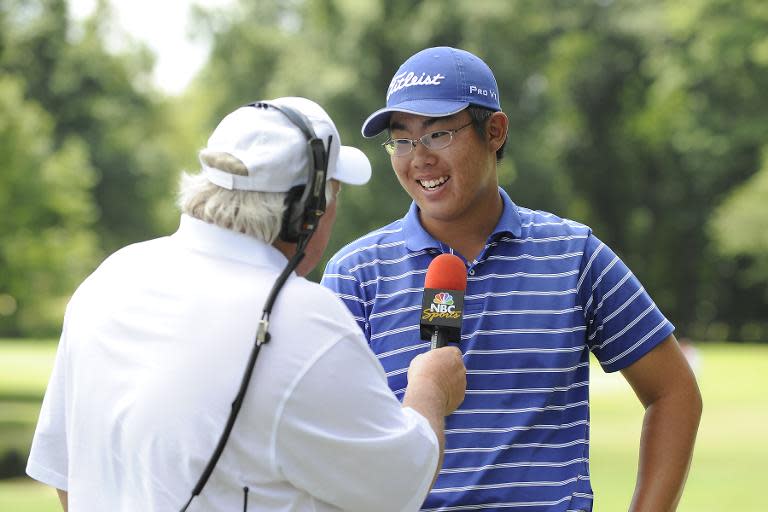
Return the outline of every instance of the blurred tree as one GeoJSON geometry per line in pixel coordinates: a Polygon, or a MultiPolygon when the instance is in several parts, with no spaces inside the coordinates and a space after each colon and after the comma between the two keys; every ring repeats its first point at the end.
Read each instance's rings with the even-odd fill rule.
{"type": "Polygon", "coordinates": [[[715,320],[737,320],[725,297],[732,297],[733,281],[721,272],[719,258],[704,227],[714,208],[732,187],[749,177],[759,165],[760,150],[768,137],[768,126],[764,121],[768,107],[762,92],[768,87],[768,68],[765,57],[768,11],[762,1],[727,2],[720,0],[699,0],[695,2],[605,2],[584,20],[583,29],[561,39],[560,58],[553,58],[549,67],[561,74],[558,96],[562,112],[571,112],[568,142],[558,151],[571,177],[578,199],[589,203],[583,216],[605,240],[618,249],[678,326],[696,336],[706,335],[700,328],[715,320]]]}
{"type": "Polygon", "coordinates": [[[106,0],[99,0],[93,15],[82,24],[73,26],[67,18],[66,0],[0,0],[5,15],[1,32],[3,52],[0,56],[0,72],[15,74],[25,81],[26,97],[39,103],[53,118],[53,143],[58,146],[73,135],[81,138],[86,145],[97,176],[94,192],[99,214],[95,225],[102,247],[109,251],[157,232],[157,202],[168,193],[172,162],[166,151],[157,144],[157,136],[165,125],[163,118],[164,108],[157,94],[148,85],[154,58],[146,48],[125,36],[126,48],[117,53],[107,50],[106,34],[116,32],[106,0]]]}
{"type": "Polygon", "coordinates": [[[734,327],[738,329],[742,340],[748,341],[765,340],[768,336],[768,319],[766,315],[768,299],[768,215],[768,149],[763,154],[761,169],[748,180],[735,188],[715,211],[710,223],[709,227],[720,251],[729,261],[721,266],[731,280],[727,296],[722,299],[722,308],[734,327]]]}
{"type": "Polygon", "coordinates": [[[54,142],[52,118],[36,103],[25,100],[22,82],[17,77],[0,77],[0,155],[4,169],[0,176],[0,267],[0,336],[51,334],[59,325],[67,299],[80,279],[93,267],[99,255],[96,239],[91,230],[98,211],[90,195],[96,175],[88,159],[88,153],[82,141],[75,137],[67,139],[57,146],[54,142]]]}
{"type": "Polygon", "coordinates": [[[768,281],[768,202],[768,147],[762,158],[762,169],[748,180],[734,189],[716,211],[711,223],[711,229],[721,251],[728,256],[733,257],[745,256],[751,258],[754,264],[752,271],[745,276],[753,283],[768,281]]]}
{"type": "Polygon", "coordinates": [[[70,25],[65,0],[0,0],[0,64],[3,137],[0,154],[6,170],[0,178],[0,195],[5,199],[0,269],[0,336],[57,333],[66,299],[79,281],[93,269],[102,253],[157,233],[166,219],[163,214],[173,172],[173,161],[159,136],[167,126],[164,100],[147,86],[153,58],[146,49],[131,43],[123,53],[108,52],[105,35],[113,30],[106,1],[101,0],[91,18],[81,25],[70,25]]]}

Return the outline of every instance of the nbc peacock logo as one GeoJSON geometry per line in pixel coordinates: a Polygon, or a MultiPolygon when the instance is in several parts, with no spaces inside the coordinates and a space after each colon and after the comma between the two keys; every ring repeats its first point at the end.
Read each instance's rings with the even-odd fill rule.
{"type": "Polygon", "coordinates": [[[435,295],[429,309],[430,312],[439,313],[450,313],[454,312],[455,308],[454,304],[454,300],[450,293],[444,292],[440,292],[435,294],[435,295]]]}
{"type": "Polygon", "coordinates": [[[447,306],[455,304],[453,298],[450,293],[445,292],[441,292],[434,295],[433,303],[439,305],[445,305],[447,306]]]}

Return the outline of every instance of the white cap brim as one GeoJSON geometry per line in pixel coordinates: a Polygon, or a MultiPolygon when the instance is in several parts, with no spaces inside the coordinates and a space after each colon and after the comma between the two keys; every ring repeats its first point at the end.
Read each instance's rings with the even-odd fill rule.
{"type": "Polygon", "coordinates": [[[363,152],[356,148],[349,146],[340,146],[339,154],[336,163],[335,169],[330,171],[328,177],[352,185],[362,185],[368,182],[371,176],[372,171],[370,162],[363,152]]]}

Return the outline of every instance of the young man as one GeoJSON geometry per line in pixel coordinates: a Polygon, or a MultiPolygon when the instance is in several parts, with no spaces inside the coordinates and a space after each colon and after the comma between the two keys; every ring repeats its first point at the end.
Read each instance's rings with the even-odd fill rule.
{"type": "Polygon", "coordinates": [[[387,387],[384,375],[347,310],[327,289],[299,277],[314,268],[327,244],[334,219],[339,182],[362,184],[370,178],[370,163],[358,149],[342,146],[334,123],[317,104],[302,98],[282,98],[239,108],[222,120],[200,155],[203,173],[183,178],[179,202],[183,213],[178,231],[171,236],[125,247],[107,259],[77,290],[68,307],[53,374],[46,393],[27,468],[29,476],[58,488],[63,506],[74,511],[205,511],[262,510],[323,511],[417,510],[441,465],[444,419],[462,399],[466,380],[460,354],[455,347],[428,353],[409,366],[411,383],[401,406],[387,387]],[[264,341],[228,441],[201,494],[197,483],[212,456],[238,392],[255,338],[264,341]],[[278,276],[287,277],[270,314],[260,315],[278,276]],[[314,221],[325,205],[310,200],[324,194],[328,203],[318,225],[314,221]],[[305,254],[295,273],[290,272],[298,254],[305,254]],[[308,184],[309,198],[294,188],[308,184]]]}
{"type": "Polygon", "coordinates": [[[323,280],[347,304],[386,371],[390,387],[401,397],[407,386],[407,367],[414,356],[428,350],[428,344],[419,338],[419,320],[426,269],[437,254],[451,252],[466,262],[467,282],[461,340],[468,381],[466,401],[446,420],[446,448],[443,468],[423,510],[460,510],[591,511],[594,503],[589,470],[589,352],[593,352],[606,371],[622,371],[645,408],[637,484],[631,507],[633,511],[673,511],[680,497],[688,469],[702,407],[698,387],[672,333],[673,328],[623,262],[584,225],[546,213],[517,206],[498,185],[497,166],[507,139],[508,119],[501,110],[496,79],[481,59],[463,50],[442,47],[423,50],[409,58],[394,75],[387,92],[386,107],[374,112],[362,126],[366,138],[387,130],[389,137],[384,144],[399,182],[414,201],[405,217],[365,236],[343,248],[329,261],[323,280]]]}

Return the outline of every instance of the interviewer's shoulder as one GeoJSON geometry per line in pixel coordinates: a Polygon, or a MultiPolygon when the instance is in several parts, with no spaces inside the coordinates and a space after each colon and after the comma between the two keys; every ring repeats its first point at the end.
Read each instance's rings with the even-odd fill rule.
{"type": "Polygon", "coordinates": [[[310,281],[304,278],[297,277],[289,280],[281,294],[279,301],[284,301],[289,304],[292,311],[299,311],[311,313],[313,318],[336,325],[340,329],[350,329],[357,333],[359,329],[351,314],[334,292],[321,284],[310,281]]]}
{"type": "Polygon", "coordinates": [[[168,243],[169,237],[160,238],[138,242],[122,247],[106,257],[86,279],[79,285],[78,290],[94,285],[103,279],[114,279],[116,275],[130,281],[133,272],[139,272],[149,264],[156,264],[155,250],[168,243]]]}
{"type": "Polygon", "coordinates": [[[168,236],[156,239],[134,243],[119,249],[105,258],[90,275],[86,277],[72,294],[66,308],[67,312],[74,311],[78,305],[84,305],[88,314],[93,314],[91,305],[103,303],[103,297],[110,297],[124,283],[130,283],[134,281],[136,276],[144,274],[149,267],[157,262],[149,256],[157,246],[167,243],[168,236]]]}

